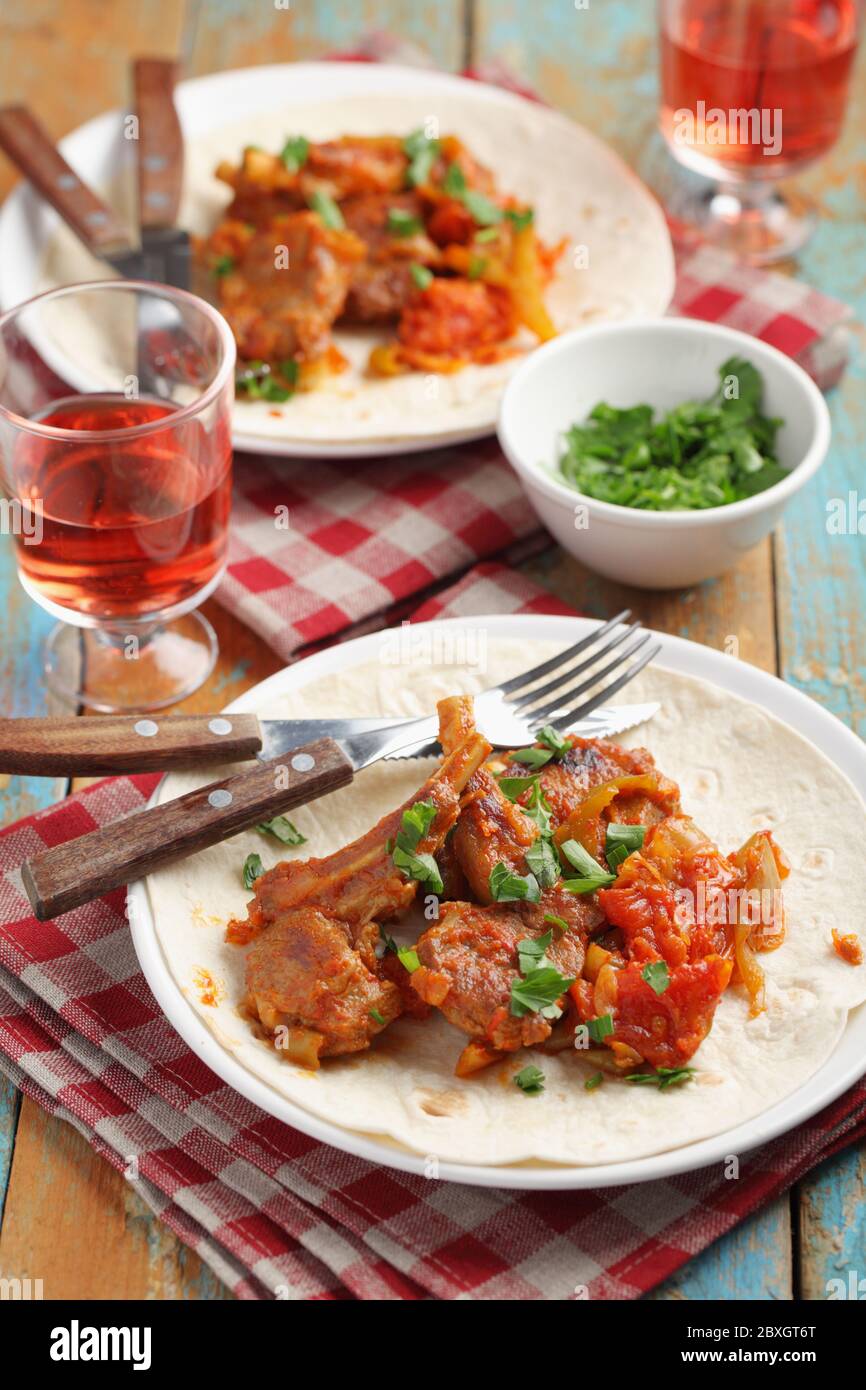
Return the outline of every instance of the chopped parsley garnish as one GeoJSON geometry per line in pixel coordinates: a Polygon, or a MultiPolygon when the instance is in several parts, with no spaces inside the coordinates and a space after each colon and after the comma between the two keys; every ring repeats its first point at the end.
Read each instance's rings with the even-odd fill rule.
{"type": "Polygon", "coordinates": [[[407,877],[428,885],[433,893],[440,894],[445,890],[438,866],[432,853],[417,853],[417,846],[427,833],[436,815],[436,808],[433,803],[420,801],[402,813],[401,824],[391,854],[393,862],[407,877]]]}
{"type": "Polygon", "coordinates": [[[420,967],[420,960],[415,948],[409,948],[399,947],[393,937],[388,934],[380,924],[379,929],[380,938],[384,944],[384,954],[391,953],[396,955],[406,970],[411,974],[420,967]]]}
{"type": "Polygon", "coordinates": [[[611,1014],[605,1014],[592,1019],[587,1022],[587,1027],[589,1038],[596,1043],[600,1043],[614,1032],[613,1020],[611,1014]]]}
{"type": "Polygon", "coordinates": [[[286,845],[300,845],[306,843],[306,838],[285,815],[280,815],[260,824],[255,827],[261,834],[270,834],[286,845]]]}
{"type": "Polygon", "coordinates": [[[691,1080],[695,1073],[695,1069],[691,1067],[682,1067],[680,1068],[659,1068],[650,1072],[636,1072],[629,1075],[624,1079],[629,1083],[639,1085],[656,1085],[660,1091],[678,1085],[683,1084],[691,1080]]]}
{"type": "Polygon", "coordinates": [[[543,920],[553,926],[556,930],[564,932],[568,930],[569,924],[561,917],[552,913],[545,913],[543,920]]]}
{"type": "Polygon", "coordinates": [[[527,866],[534,876],[542,889],[551,888],[560,876],[560,865],[556,854],[548,840],[540,836],[526,851],[525,856],[527,866]]]}
{"type": "Polygon", "coordinates": [[[498,779],[498,785],[508,799],[517,804],[524,813],[535,822],[542,836],[549,836],[551,832],[550,806],[537,776],[532,775],[522,776],[510,776],[504,775],[498,779]],[[528,792],[525,802],[518,800],[528,792]]]}
{"type": "Polygon", "coordinates": [[[475,233],[474,240],[480,244],[485,244],[494,241],[499,235],[497,226],[488,226],[480,229],[475,233]]]}
{"type": "Polygon", "coordinates": [[[598,1088],[602,1084],[604,1077],[601,1071],[595,1073],[585,1081],[584,1086],[587,1091],[592,1091],[598,1088]]]}
{"type": "Polygon", "coordinates": [[[634,852],[642,848],[647,832],[647,827],[642,825],[632,825],[614,823],[607,825],[605,850],[605,854],[612,869],[634,852]],[[621,850],[625,852],[620,855],[621,850]]]}
{"type": "Polygon", "coordinates": [[[551,809],[540,781],[536,778],[532,778],[532,783],[526,803],[521,804],[520,808],[537,826],[541,836],[548,837],[552,832],[551,809]]]}
{"type": "Polygon", "coordinates": [[[309,153],[309,141],[303,136],[287,137],[279,157],[289,172],[296,173],[306,163],[309,153]]]}
{"type": "Polygon", "coordinates": [[[553,759],[559,759],[571,749],[571,743],[557,732],[552,726],[548,725],[537,732],[536,737],[537,742],[543,745],[542,747],[528,747],[514,751],[511,755],[512,761],[517,761],[539,769],[553,759]]]}
{"type": "Polygon", "coordinates": [[[397,948],[396,953],[401,963],[410,974],[420,968],[420,960],[416,950],[413,948],[397,948]]]}
{"type": "Polygon", "coordinates": [[[438,895],[444,891],[444,886],[440,871],[433,855],[429,853],[419,854],[402,850],[398,844],[392,854],[393,863],[408,877],[429,886],[431,892],[438,895]]]}
{"type": "Polygon", "coordinates": [[[467,275],[468,279],[473,280],[480,279],[483,275],[488,266],[488,262],[485,258],[475,255],[471,255],[469,259],[467,270],[467,275]]]}
{"type": "Polygon", "coordinates": [[[518,901],[538,902],[540,898],[540,889],[538,881],[532,873],[522,876],[505,863],[499,862],[494,867],[489,876],[489,888],[492,899],[499,902],[518,901]]]}
{"type": "Polygon", "coordinates": [[[406,210],[399,208],[392,208],[388,210],[387,221],[387,230],[396,237],[408,237],[419,233],[424,229],[421,219],[406,210]]]}
{"type": "Polygon", "coordinates": [[[563,880],[563,886],[569,891],[581,894],[592,892],[615,881],[615,875],[604,870],[581,844],[574,840],[567,840],[560,847],[560,852],[573,867],[578,870],[579,877],[563,880]]]}
{"type": "Polygon", "coordinates": [[[257,879],[263,875],[265,871],[260,855],[256,853],[250,853],[246,858],[244,862],[242,872],[243,884],[247,889],[251,889],[257,879]]]}
{"type": "Polygon", "coordinates": [[[419,128],[406,137],[403,143],[403,150],[410,162],[407,171],[407,182],[413,187],[425,184],[428,180],[432,166],[439,154],[441,148],[439,140],[428,137],[423,129],[419,128]]]}
{"type": "Polygon", "coordinates": [[[551,750],[555,758],[560,758],[571,750],[572,744],[555,729],[551,725],[547,725],[537,732],[535,740],[551,750]]]}
{"type": "Polygon", "coordinates": [[[562,976],[548,960],[545,953],[552,940],[552,929],[537,938],[524,938],[518,944],[518,965],[521,976],[512,982],[511,995],[511,1014],[518,1017],[531,1012],[539,1012],[544,1017],[552,1020],[558,1018],[562,1011],[557,1001],[574,980],[562,976]]]}
{"type": "Polygon", "coordinates": [[[345,222],[341,211],[337,203],[327,194],[317,188],[308,196],[308,203],[311,209],[318,214],[324,225],[331,230],[344,230],[345,222]]]}
{"type": "Polygon", "coordinates": [[[541,1093],[544,1088],[544,1075],[540,1068],[530,1064],[525,1067],[513,1077],[514,1084],[527,1095],[533,1095],[541,1093]]]}
{"type": "Polygon", "coordinates": [[[556,1002],[573,982],[574,978],[565,978],[552,965],[546,964],[532,969],[522,978],[513,980],[511,991],[511,1014],[518,1017],[533,1012],[539,1012],[544,1017],[551,1020],[559,1017],[562,1011],[556,1002]]]}
{"type": "Polygon", "coordinates": [[[213,276],[220,278],[230,273],[235,267],[236,263],[234,258],[228,255],[222,255],[216,259],[211,268],[213,276]]]}
{"type": "Polygon", "coordinates": [[[537,938],[525,938],[517,943],[519,971],[525,976],[543,964],[548,964],[545,958],[545,953],[552,941],[552,930],[537,938]]]}
{"type": "Polygon", "coordinates": [[[259,360],[251,360],[241,366],[236,375],[235,382],[238,393],[251,400],[262,400],[274,403],[281,403],[293,396],[299,373],[298,363],[289,359],[279,363],[274,367],[267,363],[259,360]]]}
{"type": "Polygon", "coordinates": [[[485,195],[477,191],[467,188],[463,194],[461,200],[475,222],[482,226],[494,225],[503,219],[503,211],[485,195]]]}
{"type": "Polygon", "coordinates": [[[411,277],[416,287],[422,291],[426,290],[432,282],[434,277],[431,271],[420,263],[412,262],[409,267],[411,277]]]}
{"type": "Polygon", "coordinates": [[[613,846],[610,851],[606,851],[606,857],[608,865],[612,872],[616,873],[620,865],[628,856],[628,851],[624,845],[613,846]]]}
{"type": "Polygon", "coordinates": [[[511,755],[512,761],[516,761],[532,767],[540,768],[549,762],[554,756],[552,750],[531,747],[515,750],[511,755]]]}
{"type": "Polygon", "coordinates": [[[461,202],[475,222],[483,227],[496,224],[503,219],[503,211],[484,194],[468,187],[465,174],[458,164],[452,162],[447,169],[443,183],[443,190],[450,196],[461,202]]]}
{"type": "Polygon", "coordinates": [[[661,995],[666,991],[670,983],[668,967],[664,959],[646,964],[641,973],[642,978],[652,989],[656,995],[661,995]]]}
{"type": "Polygon", "coordinates": [[[451,162],[446,170],[442,186],[445,193],[461,201],[467,187],[465,175],[461,167],[456,163],[451,162]]]}
{"type": "Polygon", "coordinates": [[[523,210],[511,209],[506,209],[504,214],[506,218],[514,224],[516,230],[522,230],[533,222],[534,218],[534,212],[532,208],[521,209],[523,210]]]}
{"type": "Polygon", "coordinates": [[[434,803],[421,801],[413,804],[408,810],[404,811],[401,820],[401,828],[396,838],[396,844],[402,848],[407,850],[415,848],[422,838],[426,835],[436,816],[436,807],[434,803]]]}
{"type": "Polygon", "coordinates": [[[656,417],[649,403],[622,410],[600,401],[584,421],[568,430],[558,468],[565,481],[583,494],[616,505],[655,511],[681,511],[722,506],[756,495],[788,476],[775,457],[775,438],[782,421],[763,414],[763,380],[756,368],[746,359],[732,356],[719,367],[719,388],[707,401],[687,401],[656,417]]]}
{"type": "Polygon", "coordinates": [[[614,875],[603,875],[599,877],[567,878],[562,880],[562,887],[567,891],[580,895],[592,893],[613,883],[614,875]]]}
{"type": "Polygon", "coordinates": [[[524,793],[529,790],[537,779],[531,775],[519,776],[502,775],[497,779],[499,788],[510,801],[517,802],[524,793]]]}
{"type": "Polygon", "coordinates": [[[382,1014],[376,1009],[369,1009],[369,1017],[379,1025],[385,1025],[386,1021],[382,1014]]]}
{"type": "Polygon", "coordinates": [[[384,945],[384,949],[385,953],[390,952],[396,954],[398,953],[398,947],[394,939],[385,931],[384,927],[380,923],[379,930],[380,938],[384,945]]]}

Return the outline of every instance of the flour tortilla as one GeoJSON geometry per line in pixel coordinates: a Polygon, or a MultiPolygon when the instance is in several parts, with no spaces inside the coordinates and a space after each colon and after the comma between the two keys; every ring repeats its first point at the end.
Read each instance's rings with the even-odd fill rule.
{"type": "MultiPolygon", "coordinates": [[[[751,1020],[744,991],[732,987],[721,1000],[710,1035],[695,1055],[696,1080],[664,1093],[611,1080],[589,1093],[582,1084],[593,1069],[571,1053],[554,1057],[526,1050],[465,1082],[454,1078],[453,1067],[466,1038],[437,1015],[424,1024],[399,1019],[363,1055],[325,1063],[316,1074],[299,1069],[254,1035],[238,1007],[244,992],[244,950],[224,943],[225,922],[243,914],[249,897],[239,874],[247,853],[258,852],[267,868],[284,858],[325,855],[354,839],[416,790],[436,760],[389,761],[366,770],[353,785],[290,814],[309,842],[294,851],[252,831],[152,876],[146,881],[157,934],[171,973],[196,1012],[224,1048],[275,1091],[317,1115],[349,1129],[387,1137],[414,1151],[452,1161],[482,1164],[546,1163],[577,1165],[624,1161],[673,1149],[725,1130],[765,1110],[802,1085],[825,1061],[842,1033],[848,1010],[866,997],[866,967],[846,965],[832,949],[831,925],[849,933],[862,917],[865,807],[846,777],[801,736],[762,710],[699,680],[653,668],[629,686],[629,700],[658,699],[664,707],[650,723],[620,741],[649,746],[663,772],[679,781],[685,809],[726,852],[738,847],[754,829],[771,828],[793,864],[785,888],[789,936],[780,951],[760,957],[768,979],[768,1009],[751,1020]],[[543,1068],[546,1082],[543,1094],[528,1098],[511,1081],[515,1072],[531,1062],[543,1068]],[[216,1007],[201,1004],[200,970],[215,979],[223,995],[216,1007]]],[[[459,691],[475,692],[554,653],[560,645],[496,640],[469,657],[471,666],[424,662],[422,652],[396,675],[383,637],[383,660],[312,681],[262,714],[280,716],[429,713],[438,697],[459,691]]],[[[177,796],[206,780],[187,775],[167,778],[161,800],[177,796]]],[[[410,941],[425,927],[418,911],[393,934],[410,941]]]]}
{"type": "MultiPolygon", "coordinates": [[[[247,143],[278,150],[288,133],[302,133],[314,141],[348,134],[408,133],[435,117],[442,132],[460,135],[474,155],[494,171],[500,187],[535,206],[539,234],[552,244],[565,237],[568,243],[544,298],[558,328],[662,314],[673,292],[673,257],[663,215],[647,190],[608,148],[579,125],[541,105],[472,84],[431,100],[419,75],[417,93],[348,98],[266,111],[187,138],[185,188],[179,222],[194,233],[206,234],[215,226],[231,192],[212,175],[221,159],[237,161],[247,143]]],[[[236,404],[236,431],[265,438],[326,443],[435,438],[493,429],[503,385],[536,339],[527,331],[520,340],[521,352],[507,361],[439,377],[416,373],[385,381],[366,374],[370,348],[394,333],[354,329],[336,333],[336,342],[352,364],[340,377],[279,407],[263,402],[236,404]]],[[[40,287],[104,277],[107,272],[63,225],[47,246],[40,287]]],[[[113,379],[111,355],[102,363],[84,312],[65,302],[56,338],[73,332],[79,368],[113,379]]],[[[131,169],[124,181],[105,191],[124,216],[133,217],[131,169]]]]}

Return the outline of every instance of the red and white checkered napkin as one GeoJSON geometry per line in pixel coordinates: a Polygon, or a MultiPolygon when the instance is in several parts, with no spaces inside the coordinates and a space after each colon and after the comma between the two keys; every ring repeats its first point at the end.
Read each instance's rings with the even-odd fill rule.
{"type": "MultiPolygon", "coordinates": [[[[646,1185],[570,1193],[521,1193],[456,1186],[380,1168],[308,1138],[262,1112],[225,1085],[199,1061],[164,1019],[139,970],[124,914],[121,890],[50,923],[35,921],[19,879],[23,858],[139,808],[155,787],[155,775],[104,781],[0,834],[0,1069],[39,1103],[75,1125],[186,1244],[194,1248],[237,1295],[248,1298],[483,1299],[633,1298],[643,1293],[825,1157],[866,1132],[866,1084],[856,1087],[803,1127],[744,1159],[738,1181],[726,1181],[719,1167],[646,1185]]],[[[491,564],[480,568],[416,615],[427,618],[476,613],[568,611],[525,578],[491,564]]]]}
{"type": "MultiPolygon", "coordinates": [[[[228,573],[218,593],[218,599],[288,661],[304,645],[320,641],[502,550],[536,530],[538,522],[495,439],[423,454],[348,461],[288,460],[252,455],[238,457],[228,573]],[[289,506],[289,530],[275,527],[275,508],[289,506]]],[[[724,323],[759,337],[799,360],[825,390],[840,378],[848,355],[846,322],[852,316],[845,306],[786,276],[749,268],[710,248],[680,255],[672,313],[724,323]]],[[[430,65],[422,50],[385,32],[365,36],[356,52],[338,55],[349,61],[391,61],[415,66],[430,65]]],[[[496,65],[473,71],[467,75],[531,96],[504,67],[496,65]]]]}

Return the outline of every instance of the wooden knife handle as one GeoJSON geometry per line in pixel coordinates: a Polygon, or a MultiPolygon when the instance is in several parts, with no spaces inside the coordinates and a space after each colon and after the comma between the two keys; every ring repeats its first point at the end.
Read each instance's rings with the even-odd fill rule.
{"type": "Polygon", "coordinates": [[[138,118],[138,163],[139,225],[144,228],[173,226],[177,220],[182,189],[183,169],[183,136],[174,103],[174,90],[179,64],[170,60],[142,58],[134,62],[135,107],[138,118]]]}
{"type": "Polygon", "coordinates": [[[155,715],[146,715],[0,719],[0,773],[46,776],[80,776],[190,768],[209,763],[224,763],[252,758],[262,749],[262,737],[258,718],[252,714],[202,715],[155,715]]]}
{"type": "MultiPolygon", "coordinates": [[[[137,813],[26,860],[22,867],[22,879],[38,920],[45,920],[73,909],[125,883],[133,882],[159,867],[228,838],[243,829],[315,799],[352,781],[355,769],[335,740],[324,738],[294,750],[285,760],[260,764],[251,771],[213,783],[164,804],[137,813]]],[[[239,857],[238,874],[244,867],[239,857]]]]}
{"type": "Polygon", "coordinates": [[[90,250],[96,255],[132,249],[129,233],[112,209],[87,187],[58,151],[48,135],[26,106],[11,105],[0,109],[0,147],[46,200],[71,227],[90,250]]]}

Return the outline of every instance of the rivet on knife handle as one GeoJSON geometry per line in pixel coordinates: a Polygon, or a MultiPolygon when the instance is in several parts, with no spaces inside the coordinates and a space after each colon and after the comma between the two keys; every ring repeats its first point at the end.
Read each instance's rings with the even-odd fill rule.
{"type": "Polygon", "coordinates": [[[135,105],[139,124],[138,170],[139,224],[142,228],[173,226],[177,219],[181,195],[183,167],[183,137],[174,104],[174,87],[179,66],[171,60],[154,59],[138,59],[134,64],[135,105]]]}
{"type": "Polygon", "coordinates": [[[122,885],[135,881],[159,867],[221,841],[250,826],[312,800],[353,781],[353,765],[335,740],[324,738],[294,750],[282,760],[258,764],[253,770],[213,783],[164,804],[136,813],[25,861],[22,867],[22,880],[37,917],[42,921],[73,909],[122,885]]]}
{"type": "Polygon", "coordinates": [[[263,746],[258,718],[254,714],[196,715],[153,715],[0,719],[0,773],[45,776],[80,776],[190,768],[210,763],[225,763],[253,758],[263,746]]]}

